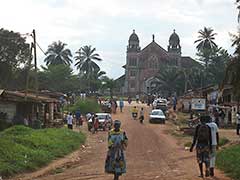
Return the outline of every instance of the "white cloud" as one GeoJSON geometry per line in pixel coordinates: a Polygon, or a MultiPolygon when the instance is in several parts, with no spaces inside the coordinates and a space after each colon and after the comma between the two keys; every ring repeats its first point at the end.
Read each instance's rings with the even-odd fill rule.
{"type": "MultiPolygon", "coordinates": [[[[219,45],[231,50],[231,42],[227,32],[235,31],[236,25],[237,10],[233,1],[225,0],[150,0],[93,0],[89,1],[79,0],[26,0],[22,1],[16,0],[9,0],[1,2],[0,10],[0,21],[3,28],[9,29],[23,33],[30,32],[35,28],[37,33],[37,40],[44,50],[47,46],[54,41],[60,40],[68,44],[68,46],[74,53],[81,45],[92,44],[105,60],[99,64],[110,76],[115,77],[120,75],[124,72],[121,66],[125,63],[126,49],[128,38],[134,28],[139,35],[142,48],[151,42],[152,34],[156,34],[156,40],[162,47],[166,49],[168,43],[168,39],[173,29],[176,29],[181,39],[183,55],[189,55],[194,56],[196,52],[195,47],[193,43],[197,36],[197,31],[205,26],[212,27],[218,34],[215,40],[219,45]]],[[[43,63],[44,56],[38,51],[40,63],[43,63]]]]}

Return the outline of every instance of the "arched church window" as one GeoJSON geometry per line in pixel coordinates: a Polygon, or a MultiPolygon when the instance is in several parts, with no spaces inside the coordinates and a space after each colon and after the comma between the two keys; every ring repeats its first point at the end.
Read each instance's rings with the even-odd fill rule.
{"type": "Polygon", "coordinates": [[[156,69],[158,68],[158,59],[156,55],[154,55],[150,57],[148,61],[149,63],[149,68],[156,69]]]}

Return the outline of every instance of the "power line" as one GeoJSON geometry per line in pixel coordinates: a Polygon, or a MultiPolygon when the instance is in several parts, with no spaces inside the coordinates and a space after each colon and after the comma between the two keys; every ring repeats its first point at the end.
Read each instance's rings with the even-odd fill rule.
{"type": "Polygon", "coordinates": [[[38,43],[36,41],[36,44],[41,51],[46,57],[47,55],[38,43]]]}

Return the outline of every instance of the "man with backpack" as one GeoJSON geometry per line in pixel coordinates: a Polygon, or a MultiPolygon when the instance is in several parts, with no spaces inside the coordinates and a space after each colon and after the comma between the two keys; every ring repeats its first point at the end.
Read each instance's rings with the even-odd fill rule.
{"type": "Polygon", "coordinates": [[[211,131],[210,127],[206,124],[209,120],[210,122],[210,116],[200,116],[200,120],[201,124],[198,125],[195,130],[193,141],[192,145],[190,149],[190,152],[192,152],[195,145],[196,145],[197,163],[198,161],[200,172],[200,176],[198,177],[204,177],[203,168],[203,163],[204,163],[206,167],[206,171],[205,175],[207,178],[210,174],[210,158],[209,156],[212,151],[212,142],[211,131]]]}

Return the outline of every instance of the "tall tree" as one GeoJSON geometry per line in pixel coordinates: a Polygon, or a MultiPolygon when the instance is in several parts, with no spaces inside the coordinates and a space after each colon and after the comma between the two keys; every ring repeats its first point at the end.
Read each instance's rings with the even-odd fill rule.
{"type": "Polygon", "coordinates": [[[97,53],[95,53],[96,49],[97,48],[93,48],[89,45],[90,46],[84,46],[79,49],[76,53],[77,54],[75,57],[76,63],[75,65],[80,72],[78,73],[82,75],[83,75],[87,78],[88,82],[88,86],[89,92],[91,88],[90,85],[90,79],[92,75],[96,72],[100,71],[100,67],[97,65],[95,61],[101,61],[100,55],[97,53]]]}
{"type": "Polygon", "coordinates": [[[234,56],[231,60],[227,67],[224,82],[225,83],[231,84],[233,87],[234,93],[237,99],[238,103],[238,108],[239,110],[240,94],[240,30],[238,30],[238,34],[236,35],[232,35],[233,39],[233,43],[232,46],[235,46],[234,56]]]}
{"type": "Polygon", "coordinates": [[[71,91],[77,91],[80,87],[79,79],[78,79],[77,75],[73,75],[73,71],[70,66],[62,64],[58,64],[60,65],[50,65],[46,67],[42,67],[43,71],[40,71],[39,74],[39,79],[40,89],[47,89],[53,91],[57,91],[66,93],[71,91]]]}
{"type": "Polygon", "coordinates": [[[50,46],[49,44],[48,49],[46,53],[47,57],[44,60],[45,63],[46,61],[46,65],[57,65],[61,64],[70,65],[72,62],[72,58],[71,60],[72,54],[70,50],[71,49],[66,49],[67,44],[64,43],[60,41],[56,42],[53,42],[50,46]]]}
{"type": "Polygon", "coordinates": [[[97,53],[95,53],[96,49],[97,48],[92,48],[90,44],[89,46],[84,46],[79,49],[76,53],[75,60],[77,61],[75,65],[80,72],[80,73],[85,74],[89,77],[90,77],[90,75],[96,71],[98,71],[100,68],[96,63],[95,61],[101,61],[100,55],[97,53]]]}
{"type": "Polygon", "coordinates": [[[99,69],[98,69],[93,72],[88,80],[90,85],[90,91],[94,92],[98,91],[101,86],[101,81],[102,83],[101,78],[104,77],[102,76],[106,74],[106,72],[102,71],[99,69]]]}
{"type": "Polygon", "coordinates": [[[208,66],[211,54],[214,49],[218,47],[217,46],[215,42],[214,43],[216,33],[212,32],[214,31],[213,29],[209,27],[209,28],[204,27],[204,29],[203,30],[199,30],[199,34],[198,39],[193,43],[198,43],[196,47],[198,51],[201,55],[201,56],[205,58],[199,60],[204,63],[205,67],[207,67],[208,66]]]}
{"type": "Polygon", "coordinates": [[[116,86],[116,81],[115,80],[110,78],[106,76],[104,76],[101,78],[103,83],[102,84],[102,88],[105,89],[109,89],[111,98],[113,97],[113,90],[116,86]]]}
{"type": "Polygon", "coordinates": [[[18,33],[4,29],[0,29],[0,80],[0,88],[11,88],[9,83],[12,79],[15,72],[18,68],[23,67],[27,64],[28,60],[29,60],[30,52],[29,44],[26,43],[26,39],[24,38],[18,33]]]}

